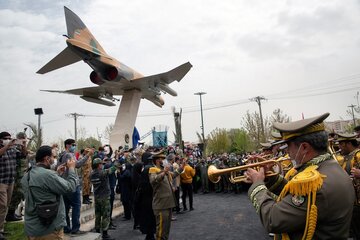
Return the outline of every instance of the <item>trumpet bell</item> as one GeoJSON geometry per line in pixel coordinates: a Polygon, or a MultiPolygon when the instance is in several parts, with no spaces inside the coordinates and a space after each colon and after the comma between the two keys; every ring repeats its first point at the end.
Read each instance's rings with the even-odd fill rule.
{"type": "Polygon", "coordinates": [[[210,165],[208,168],[208,177],[211,182],[216,183],[220,181],[221,180],[221,176],[219,174],[215,174],[219,171],[216,170],[218,170],[214,165],[210,165]]]}

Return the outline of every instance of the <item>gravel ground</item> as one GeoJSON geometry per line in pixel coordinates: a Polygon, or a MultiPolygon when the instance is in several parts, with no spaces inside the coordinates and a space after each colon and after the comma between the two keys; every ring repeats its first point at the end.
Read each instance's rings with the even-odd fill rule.
{"type": "MultiPolygon", "coordinates": [[[[194,194],[194,211],[187,211],[182,214],[174,215],[178,220],[172,222],[170,237],[171,240],[185,239],[186,240],[198,240],[237,239],[241,240],[254,239],[264,239],[268,240],[271,239],[263,228],[259,218],[249,200],[246,193],[244,192],[240,194],[226,193],[194,194]]],[[[138,240],[146,238],[142,235],[139,230],[133,230],[133,221],[123,221],[121,216],[114,221],[118,229],[109,231],[109,234],[116,239],[138,240]]]]}

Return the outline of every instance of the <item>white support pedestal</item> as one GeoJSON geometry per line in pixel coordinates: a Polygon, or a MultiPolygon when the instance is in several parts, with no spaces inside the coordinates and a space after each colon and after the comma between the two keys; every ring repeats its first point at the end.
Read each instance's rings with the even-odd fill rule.
{"type": "Polygon", "coordinates": [[[123,146],[125,148],[132,148],[132,137],[135,124],[136,120],[141,99],[141,91],[133,89],[135,90],[130,90],[125,92],[122,97],[118,112],[110,138],[110,145],[113,149],[115,151],[119,146],[123,146]]]}

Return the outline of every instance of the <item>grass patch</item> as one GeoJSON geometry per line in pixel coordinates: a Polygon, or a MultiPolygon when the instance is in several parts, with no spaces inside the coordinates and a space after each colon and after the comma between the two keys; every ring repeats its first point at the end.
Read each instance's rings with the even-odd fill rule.
{"type": "Polygon", "coordinates": [[[5,236],[7,240],[25,240],[27,239],[25,234],[24,231],[24,222],[22,221],[18,221],[20,222],[11,222],[5,223],[5,227],[4,229],[8,234],[5,236]]]}

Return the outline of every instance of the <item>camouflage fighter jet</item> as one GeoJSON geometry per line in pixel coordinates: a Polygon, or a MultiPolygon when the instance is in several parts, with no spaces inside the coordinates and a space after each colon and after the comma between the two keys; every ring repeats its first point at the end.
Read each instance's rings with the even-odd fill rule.
{"type": "Polygon", "coordinates": [[[128,90],[136,89],[141,91],[141,98],[145,98],[161,108],[164,102],[160,92],[165,92],[173,96],[177,96],[176,92],[167,85],[176,80],[179,82],[187,73],[191,69],[192,65],[188,62],[181,65],[167,72],[149,76],[144,76],[107,54],[79,17],[68,8],[64,7],[68,35],[64,35],[66,38],[67,47],[59,54],[39,70],[37,73],[42,74],[64,67],[82,60],[90,66],[93,70],[90,74],[90,78],[91,82],[99,86],[74,89],[62,91],[56,90],[43,90],[41,91],[64,93],[78,95],[83,99],[87,101],[109,106],[115,106],[114,102],[119,100],[113,97],[116,95],[123,95],[128,90]]]}

